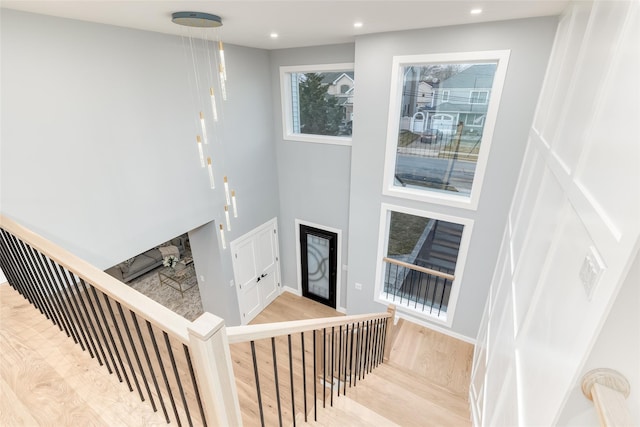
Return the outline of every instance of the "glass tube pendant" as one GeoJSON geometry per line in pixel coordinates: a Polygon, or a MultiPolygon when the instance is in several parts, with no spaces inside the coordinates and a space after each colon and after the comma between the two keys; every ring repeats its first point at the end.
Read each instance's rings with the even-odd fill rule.
{"type": "Polygon", "coordinates": [[[199,114],[202,131],[204,142],[206,144],[208,144],[208,140],[206,130],[205,120],[203,112],[200,112],[199,114]]]}
{"type": "Polygon", "coordinates": [[[197,142],[198,150],[200,159],[201,167],[205,167],[204,155],[202,145],[202,141],[200,136],[198,134],[196,138],[197,142]]]}
{"type": "Polygon", "coordinates": [[[235,190],[232,190],[231,193],[232,206],[233,210],[233,214],[234,218],[236,218],[238,217],[237,210],[237,206],[236,199],[235,190]]]}
{"type": "Polygon", "coordinates": [[[223,42],[219,40],[218,44],[220,57],[220,62],[222,69],[222,74],[225,81],[227,80],[226,68],[226,64],[225,60],[223,42]]]}
{"type": "Polygon", "coordinates": [[[221,243],[223,249],[226,249],[226,242],[224,230],[222,223],[219,226],[220,233],[221,243]]]}
{"type": "Polygon", "coordinates": [[[227,229],[227,231],[231,231],[231,227],[229,211],[229,206],[227,205],[226,204],[224,208],[225,212],[225,217],[227,229]]]}
{"type": "Polygon", "coordinates": [[[219,66],[219,74],[220,86],[222,97],[222,98],[225,102],[227,100],[226,83],[225,85],[224,69],[221,63],[219,66]]]}
{"type": "Polygon", "coordinates": [[[213,120],[216,122],[218,121],[218,114],[217,109],[214,92],[214,88],[212,87],[211,86],[210,91],[211,103],[213,120]]]}
{"type": "Polygon", "coordinates": [[[231,203],[230,199],[229,186],[227,178],[227,176],[224,176],[223,181],[224,179],[224,186],[226,201],[226,205],[230,205],[231,203]]]}
{"type": "Polygon", "coordinates": [[[213,172],[212,165],[212,161],[210,157],[207,157],[207,166],[211,189],[215,189],[214,175],[213,172]]]}

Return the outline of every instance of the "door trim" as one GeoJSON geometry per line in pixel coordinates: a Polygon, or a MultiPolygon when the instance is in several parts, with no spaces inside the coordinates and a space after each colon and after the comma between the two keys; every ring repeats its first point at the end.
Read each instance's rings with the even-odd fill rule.
{"type": "Polygon", "coordinates": [[[300,225],[303,225],[323,230],[337,234],[337,240],[336,244],[337,248],[336,296],[336,310],[342,313],[346,313],[346,308],[341,306],[341,287],[343,270],[342,253],[342,230],[295,218],[295,225],[296,257],[297,281],[297,286],[295,289],[296,295],[302,295],[302,282],[301,259],[300,234],[300,225]]]}
{"type": "Polygon", "coordinates": [[[242,317],[242,308],[240,298],[240,291],[238,281],[238,276],[236,273],[236,265],[233,254],[235,251],[237,246],[252,238],[259,233],[267,229],[273,229],[275,232],[275,244],[276,268],[277,295],[281,294],[283,288],[281,278],[280,253],[279,244],[279,234],[277,217],[275,217],[230,242],[229,246],[231,257],[234,280],[234,287],[236,288],[236,292],[241,323],[243,326],[249,322],[242,317]]]}

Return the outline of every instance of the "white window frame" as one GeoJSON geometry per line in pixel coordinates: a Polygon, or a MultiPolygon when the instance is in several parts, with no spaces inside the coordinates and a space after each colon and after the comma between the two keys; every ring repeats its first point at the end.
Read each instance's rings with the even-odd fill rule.
{"type": "Polygon", "coordinates": [[[474,105],[486,105],[489,98],[489,90],[470,90],[469,100],[469,104],[474,105]],[[484,93],[486,95],[484,99],[484,102],[472,102],[474,92],[475,93],[480,94],[484,93]]]}
{"type": "Polygon", "coordinates": [[[376,273],[374,297],[375,301],[384,305],[396,303],[384,297],[385,262],[382,260],[386,255],[390,221],[390,212],[397,212],[460,224],[464,226],[461,238],[455,272],[446,313],[437,316],[396,304],[396,310],[402,313],[407,317],[419,321],[427,321],[448,327],[452,326],[458,299],[471,238],[474,221],[472,219],[423,210],[415,209],[404,206],[381,203],[378,249],[376,264],[376,273]]]}
{"type": "Polygon", "coordinates": [[[450,94],[450,90],[446,89],[447,90],[443,89],[442,92],[441,102],[449,102],[450,94]]]}
{"type": "Polygon", "coordinates": [[[294,133],[292,120],[293,112],[292,104],[291,81],[290,77],[291,73],[326,72],[354,71],[354,63],[337,63],[333,64],[308,65],[294,66],[280,66],[281,100],[283,139],[293,141],[330,144],[351,146],[352,136],[334,136],[294,133]]]}
{"type": "Polygon", "coordinates": [[[494,131],[510,54],[510,50],[498,50],[494,51],[484,51],[438,54],[394,56],[392,63],[392,75],[390,93],[390,103],[388,123],[383,187],[382,194],[389,196],[472,210],[477,210],[478,204],[494,131]],[[496,70],[490,99],[486,114],[484,130],[474,178],[472,185],[470,196],[458,195],[451,192],[443,192],[426,189],[400,187],[394,185],[399,125],[399,115],[402,103],[403,76],[402,67],[419,64],[448,63],[485,63],[488,62],[497,62],[496,70]]]}

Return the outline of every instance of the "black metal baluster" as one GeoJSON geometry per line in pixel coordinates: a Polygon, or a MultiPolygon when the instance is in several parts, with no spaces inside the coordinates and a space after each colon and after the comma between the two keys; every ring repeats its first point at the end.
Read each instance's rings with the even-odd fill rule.
{"type": "Polygon", "coordinates": [[[378,335],[377,337],[378,329],[378,319],[375,319],[371,322],[373,323],[372,336],[372,344],[370,361],[369,366],[369,372],[371,372],[375,366],[375,361],[377,354],[377,341],[378,335]]]}
{"type": "MultiPolygon", "coordinates": [[[[135,384],[137,390],[142,401],[144,401],[144,397],[142,393],[137,377],[123,338],[117,320],[113,311],[109,297],[106,294],[102,293],[104,302],[108,309],[111,318],[123,352],[128,365],[135,384]]],[[[125,372],[124,367],[123,368],[123,372],[125,372]]]]}
{"type": "Polygon", "coordinates": [[[398,282],[398,281],[400,266],[396,265],[395,271],[394,290],[394,302],[396,298],[398,290],[399,289],[401,285],[399,287],[398,282]]]}
{"type": "Polygon", "coordinates": [[[326,328],[323,328],[323,353],[322,351],[323,357],[323,379],[322,383],[323,401],[323,408],[327,407],[326,406],[326,328]]]}
{"type": "Polygon", "coordinates": [[[51,268],[51,260],[47,256],[40,254],[43,265],[47,272],[48,276],[51,280],[52,286],[55,290],[54,292],[58,299],[74,337],[74,341],[79,344],[83,351],[86,349],[77,329],[76,325],[73,320],[69,307],[69,303],[61,292],[60,287],[64,286],[54,275],[51,268]]]}
{"type": "Polygon", "coordinates": [[[53,263],[52,268],[56,275],[63,291],[65,298],[69,303],[74,320],[78,327],[81,336],[85,342],[88,351],[91,357],[96,358],[101,366],[103,364],[95,346],[87,325],[81,311],[70,283],[65,269],[56,263],[53,263]]]}
{"type": "Polygon", "coordinates": [[[367,321],[366,324],[365,349],[364,355],[363,374],[363,379],[366,377],[367,369],[369,358],[369,354],[370,338],[371,328],[370,321],[367,321]]]}
{"type": "Polygon", "coordinates": [[[361,378],[359,377],[360,373],[359,366],[361,356],[361,352],[360,350],[361,344],[361,340],[362,322],[358,322],[358,330],[356,336],[356,358],[354,366],[356,371],[353,378],[354,382],[354,386],[356,386],[357,380],[361,378]]]}
{"type": "Polygon", "coordinates": [[[36,302],[35,296],[26,280],[18,262],[16,253],[11,245],[11,234],[2,229],[2,239],[0,239],[0,243],[5,252],[6,264],[12,268],[2,271],[6,271],[10,272],[14,279],[15,285],[19,285],[22,290],[23,296],[35,307],[42,313],[45,314],[43,312],[36,302]]]}
{"type": "MultiPolygon", "coordinates": [[[[169,416],[165,406],[163,397],[158,385],[155,373],[141,332],[137,319],[137,317],[133,311],[129,310],[134,325],[138,336],[139,342],[143,351],[148,368],[155,387],[156,392],[162,408],[167,423],[171,423],[170,422],[169,416]]],[[[151,400],[151,394],[149,394],[151,400]]]]}
{"type": "Polygon", "coordinates": [[[265,426],[262,401],[261,396],[258,368],[256,356],[255,346],[255,342],[252,340],[250,343],[252,355],[254,371],[256,386],[257,398],[258,402],[259,410],[261,425],[263,427],[265,426]]]}
{"type": "Polygon", "coordinates": [[[277,403],[277,405],[279,422],[279,426],[282,427],[282,417],[279,390],[278,376],[277,361],[276,353],[275,338],[271,336],[272,354],[273,358],[274,374],[277,403]]]}
{"type": "Polygon", "coordinates": [[[149,334],[156,356],[157,361],[160,369],[161,374],[163,378],[168,396],[173,409],[174,415],[179,427],[182,425],[181,422],[170,386],[168,380],[164,366],[157,344],[151,323],[147,320],[145,320],[149,334]]]}
{"type": "Polygon", "coordinates": [[[60,320],[49,296],[46,291],[42,279],[38,276],[34,260],[30,251],[31,247],[22,240],[18,239],[18,244],[20,248],[22,256],[27,266],[27,273],[32,281],[37,292],[40,296],[41,300],[46,311],[48,312],[49,318],[53,323],[56,326],[62,331],[61,321],[60,320]]]}
{"type": "Polygon", "coordinates": [[[65,332],[68,337],[72,337],[64,318],[62,315],[62,311],[58,304],[55,292],[53,292],[49,282],[44,275],[39,262],[40,260],[36,253],[39,253],[29,245],[25,243],[25,251],[31,262],[35,280],[39,280],[41,289],[46,296],[53,314],[57,320],[58,324],[57,325],[60,330],[65,332]]]}
{"type": "Polygon", "coordinates": [[[376,367],[379,365],[380,353],[381,348],[380,345],[382,341],[382,324],[384,320],[385,319],[379,319],[378,321],[377,334],[376,347],[376,351],[374,361],[374,367],[376,367]]]}
{"type": "Polygon", "coordinates": [[[4,236],[5,231],[0,228],[0,267],[4,273],[10,285],[20,293],[23,297],[28,299],[24,292],[24,287],[20,280],[18,281],[14,271],[13,264],[10,260],[12,255],[5,245],[4,236]]]}
{"type": "Polygon", "coordinates": [[[195,374],[188,347],[184,343],[183,346],[185,356],[189,370],[192,383],[201,418],[203,425],[203,427],[207,427],[206,417],[204,411],[201,398],[197,384],[197,380],[196,379],[195,374]]]}
{"type": "Polygon", "coordinates": [[[11,235],[10,238],[10,244],[13,250],[14,258],[16,261],[24,280],[28,285],[34,298],[31,303],[38,308],[41,313],[45,315],[47,319],[52,319],[44,303],[41,295],[29,272],[22,253],[19,249],[18,240],[15,236],[11,235]]]}
{"type": "Polygon", "coordinates": [[[331,333],[331,364],[330,368],[331,372],[330,379],[331,383],[330,392],[331,390],[330,401],[330,406],[333,406],[333,396],[334,374],[334,345],[335,337],[334,333],[336,327],[332,326],[331,333]]]}
{"type": "Polygon", "coordinates": [[[342,325],[340,325],[339,328],[339,343],[338,350],[339,354],[338,357],[338,362],[337,391],[339,397],[340,395],[340,376],[341,372],[342,350],[342,325]]]}
{"type": "Polygon", "coordinates": [[[344,364],[344,372],[343,391],[343,395],[347,396],[346,395],[347,372],[347,366],[348,352],[349,346],[348,348],[349,330],[349,324],[346,325],[345,339],[345,343],[344,364]]]}
{"type": "Polygon", "coordinates": [[[392,264],[388,263],[386,264],[385,273],[386,273],[385,284],[386,298],[388,298],[389,297],[390,277],[391,272],[390,272],[392,264]]]}
{"type": "MultiPolygon", "coordinates": [[[[122,379],[115,363],[115,361],[107,342],[105,334],[102,328],[94,306],[92,302],[85,283],[82,278],[78,277],[80,285],[76,285],[79,291],[79,295],[82,300],[82,294],[79,289],[81,285],[83,289],[84,293],[87,304],[90,307],[96,327],[100,333],[100,335],[109,355],[110,359],[117,374],[119,381],[122,382],[122,379]]],[[[99,346],[105,359],[105,363],[108,368],[110,373],[112,373],[110,366],[106,358],[102,345],[99,346]]],[[[98,336],[96,334],[96,340],[100,343],[98,336]]]]}
{"type": "Polygon", "coordinates": [[[304,407],[304,412],[305,424],[307,421],[307,399],[306,392],[307,394],[306,385],[306,372],[305,353],[304,332],[301,332],[301,338],[302,354],[301,352],[302,360],[303,385],[304,407]]]}
{"type": "Polygon", "coordinates": [[[409,285],[410,283],[409,289],[407,305],[408,306],[410,307],[410,304],[411,298],[413,294],[413,289],[415,278],[414,270],[413,269],[409,269],[409,285]]]}
{"type": "Polygon", "coordinates": [[[353,324],[352,326],[351,333],[351,343],[350,347],[349,366],[349,387],[353,386],[352,385],[353,373],[353,359],[354,337],[354,332],[356,325],[357,324],[353,324]]]}
{"type": "Polygon", "coordinates": [[[381,346],[380,363],[384,363],[384,351],[386,347],[387,333],[387,325],[389,320],[385,318],[383,325],[382,343],[381,346]]]}
{"type": "MultiPolygon", "coordinates": [[[[115,353],[117,360],[118,358],[119,365],[122,371],[128,387],[130,391],[134,391],[124,368],[123,363],[112,334],[101,304],[96,291],[93,285],[88,286],[91,290],[97,307],[102,319],[104,325],[104,329],[106,329],[113,351],[109,350],[110,356],[120,382],[122,382],[122,380],[118,367],[115,362],[112,353],[115,353]]],[[[108,343],[107,343],[103,333],[102,335],[104,340],[108,350],[109,348],[108,343]]],[[[89,296],[88,289],[87,291],[87,296],[89,296]]],[[[84,282],[81,280],[82,284],[84,282]]]]}
{"type": "Polygon", "coordinates": [[[313,370],[314,398],[313,402],[314,406],[314,421],[318,422],[317,421],[317,371],[316,362],[317,358],[316,353],[317,349],[316,348],[316,331],[314,328],[313,333],[313,370]]]}
{"type": "Polygon", "coordinates": [[[438,315],[440,315],[442,308],[444,299],[446,292],[447,285],[448,279],[443,278],[442,280],[443,286],[442,294],[440,302],[440,306],[439,308],[438,315]]]}
{"type": "Polygon", "coordinates": [[[436,293],[438,285],[438,278],[439,277],[435,276],[435,282],[433,290],[433,293],[430,300],[430,308],[429,313],[431,313],[433,312],[433,308],[436,296],[436,293]]]}
{"type": "Polygon", "coordinates": [[[171,346],[168,334],[164,331],[162,331],[172,367],[176,382],[183,406],[184,410],[189,426],[193,426],[188,404],[186,400],[183,388],[181,379],[177,368],[174,356],[171,346]]]}
{"type": "MultiPolygon", "coordinates": [[[[86,307],[85,303],[78,286],[75,276],[71,273],[65,270],[70,276],[69,284],[71,288],[71,292],[73,292],[76,299],[80,302],[80,306],[82,307],[86,321],[90,325],[90,330],[86,331],[90,334],[93,331],[92,341],[100,351],[101,360],[99,356],[98,359],[103,361],[107,368],[109,373],[113,373],[107,360],[94,325],[92,320],[86,307]],[[95,343],[93,339],[93,338],[95,338],[95,343]]],[[[98,354],[96,351],[96,355],[98,354]]]]}
{"type": "Polygon", "coordinates": [[[290,376],[291,396],[292,414],[293,422],[293,426],[296,427],[295,412],[295,401],[294,387],[293,370],[292,353],[291,340],[291,336],[289,333],[287,337],[288,339],[288,346],[289,366],[290,376]]]}

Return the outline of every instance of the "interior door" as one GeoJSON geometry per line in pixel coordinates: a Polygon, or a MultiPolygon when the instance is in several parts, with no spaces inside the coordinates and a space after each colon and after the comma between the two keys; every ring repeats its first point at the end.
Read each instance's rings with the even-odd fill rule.
{"type": "Polygon", "coordinates": [[[267,223],[255,229],[243,236],[231,242],[232,260],[242,324],[248,323],[279,295],[280,277],[276,218],[267,223]]]}

